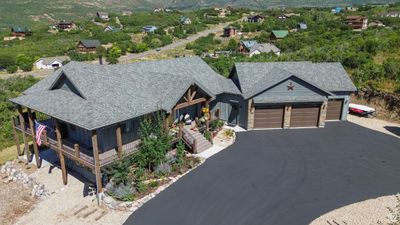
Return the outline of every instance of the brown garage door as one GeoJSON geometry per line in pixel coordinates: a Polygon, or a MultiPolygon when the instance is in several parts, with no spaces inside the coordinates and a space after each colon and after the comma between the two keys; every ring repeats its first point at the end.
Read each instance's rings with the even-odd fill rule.
{"type": "Polygon", "coordinates": [[[290,127],[314,127],[318,126],[319,117],[320,105],[294,105],[292,107],[290,123],[290,127]]]}
{"type": "Polygon", "coordinates": [[[341,118],[343,103],[343,99],[333,99],[328,101],[327,111],[326,120],[340,120],[341,118]]]}
{"type": "Polygon", "coordinates": [[[256,106],[255,111],[254,124],[254,128],[282,128],[283,126],[284,110],[284,106],[266,106],[260,107],[262,106],[256,106]]]}

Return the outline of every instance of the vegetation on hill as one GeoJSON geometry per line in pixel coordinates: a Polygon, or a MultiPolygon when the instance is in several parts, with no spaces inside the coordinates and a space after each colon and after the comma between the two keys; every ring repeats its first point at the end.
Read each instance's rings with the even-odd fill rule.
{"type": "MultiPolygon", "coordinates": [[[[237,23],[243,32],[252,32],[257,34],[255,39],[261,42],[270,42],[269,33],[275,29],[283,29],[292,30],[301,22],[307,23],[308,29],[304,31],[292,32],[286,38],[275,43],[282,51],[281,57],[273,54],[263,54],[251,57],[237,54],[230,57],[210,58],[205,59],[215,70],[227,77],[232,67],[235,62],[301,61],[324,62],[340,62],[346,67],[357,87],[366,87],[382,91],[400,93],[400,18],[383,18],[376,16],[381,12],[399,9],[399,4],[388,8],[366,8],[362,11],[333,15],[327,10],[297,10],[302,16],[281,20],[277,19],[278,11],[263,12],[268,16],[263,23],[237,23]],[[387,26],[370,28],[363,31],[354,31],[348,26],[343,23],[345,17],[352,14],[368,15],[369,21],[380,20],[387,26]]],[[[220,45],[213,45],[205,49],[206,44],[193,44],[195,53],[209,51],[231,49],[227,43],[220,45]]],[[[201,43],[200,39],[194,43],[201,43]]]]}
{"type": "Polygon", "coordinates": [[[46,24],[52,20],[66,19],[79,20],[93,15],[98,11],[103,11],[115,13],[119,13],[123,10],[130,9],[135,12],[146,10],[153,10],[154,8],[162,6],[177,9],[196,9],[208,7],[222,7],[227,5],[237,7],[243,7],[256,9],[270,7],[329,7],[338,5],[343,6],[350,4],[361,4],[376,3],[383,4],[396,2],[396,0],[304,0],[276,0],[270,1],[248,0],[226,1],[228,0],[206,0],[202,1],[188,0],[126,0],[122,1],[108,0],[99,1],[91,0],[76,0],[72,1],[52,0],[53,1],[43,0],[28,1],[22,0],[2,0],[0,10],[1,19],[0,28],[7,28],[13,25],[31,25],[46,24]]]}
{"type": "Polygon", "coordinates": [[[32,77],[15,77],[17,78],[12,78],[5,80],[0,78],[0,139],[0,150],[14,144],[13,133],[11,121],[11,118],[16,112],[15,106],[11,102],[7,101],[11,98],[17,97],[21,92],[25,90],[37,82],[39,80],[32,77]]]}

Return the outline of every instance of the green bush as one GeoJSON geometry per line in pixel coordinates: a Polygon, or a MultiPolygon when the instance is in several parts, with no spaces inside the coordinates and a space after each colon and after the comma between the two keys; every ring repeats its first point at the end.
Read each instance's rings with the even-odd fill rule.
{"type": "Polygon", "coordinates": [[[7,72],[11,74],[17,72],[18,68],[16,65],[13,65],[9,66],[6,68],[7,72]]]}
{"type": "Polygon", "coordinates": [[[214,131],[219,129],[223,127],[225,122],[224,121],[220,119],[217,119],[210,122],[210,127],[211,131],[214,131]]]}
{"type": "Polygon", "coordinates": [[[179,140],[178,144],[177,142],[176,151],[176,164],[178,165],[182,165],[184,161],[185,154],[184,150],[185,152],[185,145],[182,140],[179,140]]]}
{"type": "Polygon", "coordinates": [[[209,131],[205,131],[204,134],[203,134],[206,139],[211,142],[212,140],[212,133],[209,131]]]}

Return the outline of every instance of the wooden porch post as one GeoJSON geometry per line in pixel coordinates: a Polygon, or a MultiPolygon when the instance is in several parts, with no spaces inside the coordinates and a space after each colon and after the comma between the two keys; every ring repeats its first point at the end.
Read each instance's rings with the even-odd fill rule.
{"type": "Polygon", "coordinates": [[[17,153],[20,157],[21,154],[21,151],[19,139],[18,134],[15,127],[16,127],[15,117],[13,115],[12,120],[13,132],[16,145],[17,149],[17,153]]]}
{"type": "Polygon", "coordinates": [[[92,142],[94,161],[94,166],[96,179],[97,191],[97,197],[98,205],[102,204],[101,203],[100,198],[101,198],[102,188],[102,184],[101,173],[99,157],[99,152],[98,145],[97,134],[96,130],[93,130],[92,133],[92,142]]]}
{"type": "Polygon", "coordinates": [[[205,105],[206,109],[208,110],[207,113],[206,126],[206,130],[209,131],[209,122],[211,118],[210,119],[209,106],[209,101],[207,101],[205,105]]]}
{"type": "Polygon", "coordinates": [[[27,109],[28,113],[28,116],[29,124],[33,141],[34,154],[35,154],[36,165],[39,169],[41,166],[41,161],[39,157],[39,151],[38,146],[36,142],[36,139],[35,128],[32,113],[32,112],[30,108],[27,109]]]}
{"type": "Polygon", "coordinates": [[[59,120],[54,120],[55,122],[56,130],[56,134],[58,153],[60,162],[60,166],[62,171],[63,182],[65,186],[67,183],[67,173],[65,165],[65,161],[64,156],[62,150],[62,137],[60,129],[60,125],[58,121],[59,120]]]}
{"type": "Polygon", "coordinates": [[[118,156],[119,159],[122,159],[123,155],[122,148],[122,139],[121,126],[119,123],[116,129],[116,136],[118,156]]]}
{"type": "Polygon", "coordinates": [[[28,164],[30,161],[30,154],[28,142],[25,131],[26,131],[26,126],[25,121],[23,115],[22,107],[19,104],[17,107],[19,114],[19,118],[21,126],[23,136],[24,146],[24,151],[26,155],[27,160],[26,164],[28,164]]]}

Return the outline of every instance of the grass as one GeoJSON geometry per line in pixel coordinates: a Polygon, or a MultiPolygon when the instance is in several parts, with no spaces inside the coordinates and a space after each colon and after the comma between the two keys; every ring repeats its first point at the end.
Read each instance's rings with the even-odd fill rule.
{"type": "MultiPolygon", "coordinates": [[[[16,159],[18,157],[16,145],[9,147],[4,149],[0,151],[0,165],[3,165],[5,162],[16,159]]],[[[21,149],[23,149],[23,145],[21,145],[21,149]]]]}

